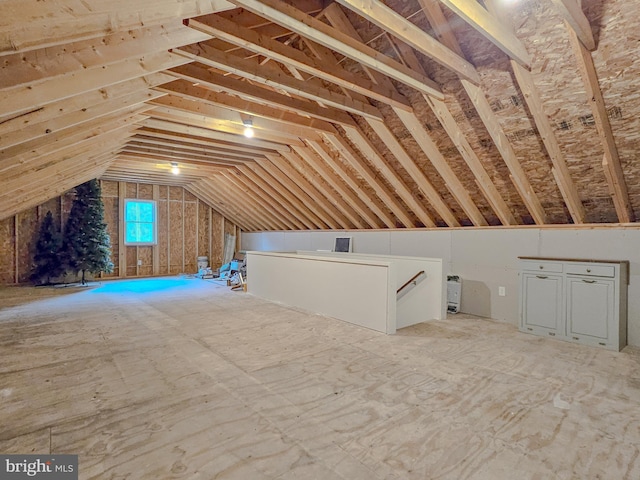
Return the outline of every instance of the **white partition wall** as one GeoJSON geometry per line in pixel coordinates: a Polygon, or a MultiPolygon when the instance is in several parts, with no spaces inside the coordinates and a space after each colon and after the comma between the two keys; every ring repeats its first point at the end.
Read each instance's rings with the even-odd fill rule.
{"type": "Polygon", "coordinates": [[[446,318],[446,278],[444,273],[442,259],[438,258],[413,257],[405,256],[360,254],[356,253],[342,254],[334,252],[310,252],[300,251],[296,253],[302,254],[354,259],[383,261],[391,263],[395,267],[396,275],[396,282],[394,287],[396,291],[421,271],[425,272],[426,279],[418,282],[414,287],[409,287],[407,294],[397,301],[396,310],[396,329],[402,328],[426,321],[446,318]]]}
{"type": "Polygon", "coordinates": [[[247,256],[248,292],[257,296],[315,313],[326,315],[389,334],[395,333],[396,329],[435,319],[443,319],[446,315],[446,295],[442,259],[312,251],[300,251],[293,253],[248,251],[247,256]],[[405,289],[401,298],[397,299],[397,291],[416,276],[421,277],[405,289]]]}
{"type": "Polygon", "coordinates": [[[247,284],[248,292],[256,296],[308,311],[328,316],[386,333],[395,333],[396,304],[395,297],[396,273],[393,265],[389,262],[360,259],[343,259],[288,253],[264,252],[248,251],[247,256],[247,274],[250,279],[247,284]]]}

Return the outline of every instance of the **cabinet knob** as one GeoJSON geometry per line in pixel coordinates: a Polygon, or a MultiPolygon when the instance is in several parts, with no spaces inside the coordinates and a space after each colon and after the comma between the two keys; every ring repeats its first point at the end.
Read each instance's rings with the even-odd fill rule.
{"type": "Polygon", "coordinates": [[[586,270],[588,273],[591,272],[591,269],[587,268],[586,270]]]}
{"type": "Polygon", "coordinates": [[[539,269],[542,269],[545,268],[541,265],[540,264],[539,269]]]}

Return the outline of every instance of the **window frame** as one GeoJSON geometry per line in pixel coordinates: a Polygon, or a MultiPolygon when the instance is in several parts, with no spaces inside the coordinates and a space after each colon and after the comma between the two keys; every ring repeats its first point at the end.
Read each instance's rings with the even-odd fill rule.
{"type": "Polygon", "coordinates": [[[127,246],[154,246],[158,244],[158,228],[157,201],[144,199],[126,198],[128,199],[124,199],[123,212],[124,244],[127,246]],[[153,230],[153,240],[149,242],[136,241],[132,242],[127,240],[127,232],[130,223],[139,224],[147,224],[150,222],[127,221],[127,209],[128,205],[133,203],[136,204],[151,204],[153,208],[153,218],[152,222],[153,230]]]}

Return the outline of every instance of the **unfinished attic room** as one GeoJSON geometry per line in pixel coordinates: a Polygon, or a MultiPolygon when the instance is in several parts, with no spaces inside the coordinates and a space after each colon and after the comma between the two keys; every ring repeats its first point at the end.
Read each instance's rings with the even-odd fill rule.
{"type": "Polygon", "coordinates": [[[637,0],[0,0],[0,479],[449,480],[638,480],[640,476],[640,39],[637,0]]]}

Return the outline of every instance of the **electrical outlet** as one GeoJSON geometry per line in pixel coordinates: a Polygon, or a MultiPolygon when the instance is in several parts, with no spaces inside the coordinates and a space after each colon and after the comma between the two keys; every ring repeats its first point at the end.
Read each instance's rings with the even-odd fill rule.
{"type": "Polygon", "coordinates": [[[504,286],[499,286],[498,292],[499,296],[506,296],[506,290],[504,286]]]}
{"type": "Polygon", "coordinates": [[[142,260],[138,259],[140,260],[137,260],[137,264],[138,266],[142,266],[142,260]]]}

